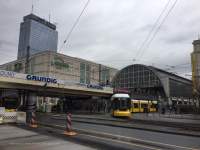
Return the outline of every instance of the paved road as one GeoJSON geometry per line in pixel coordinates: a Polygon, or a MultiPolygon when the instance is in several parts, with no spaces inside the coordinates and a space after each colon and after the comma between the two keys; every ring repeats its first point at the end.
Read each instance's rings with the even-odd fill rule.
{"type": "MultiPolygon", "coordinates": [[[[74,128],[87,130],[90,131],[100,132],[107,133],[111,134],[116,135],[127,137],[135,138],[141,140],[145,142],[150,142],[148,141],[159,143],[165,145],[169,145],[169,146],[174,148],[175,149],[200,149],[200,138],[196,137],[186,136],[177,135],[167,134],[155,132],[140,130],[135,129],[131,129],[116,127],[107,126],[90,124],[84,123],[74,122],[73,125],[74,128]]],[[[63,120],[56,120],[48,118],[47,120],[44,119],[43,121],[50,124],[54,124],[63,126],[65,125],[65,121],[63,120]]]]}
{"type": "MultiPolygon", "coordinates": [[[[160,121],[167,122],[184,123],[195,124],[200,125],[200,115],[182,114],[184,115],[169,114],[161,115],[163,114],[155,113],[147,113],[149,114],[143,113],[136,113],[132,114],[131,120],[143,120],[148,121],[146,120],[153,121],[160,121]]],[[[99,115],[99,114],[86,115],[82,114],[78,115],[79,114],[74,114],[73,117],[77,117],[92,118],[106,119],[117,120],[114,118],[110,116],[112,115],[108,114],[103,114],[99,115]]],[[[63,114],[61,115],[65,115],[67,114],[63,114]]],[[[119,120],[119,119],[120,118],[116,119],[119,120]]]]}
{"type": "Polygon", "coordinates": [[[144,149],[149,150],[156,150],[159,148],[154,148],[150,146],[146,146],[139,144],[133,144],[115,140],[98,137],[89,135],[82,135],[80,134],[74,137],[67,137],[63,135],[63,131],[45,127],[41,127],[36,129],[31,129],[27,127],[23,126],[19,126],[1,125],[0,128],[0,150],[34,150],[38,149],[47,150],[67,150],[65,149],[72,150],[92,150],[96,149],[107,150],[113,149],[118,150],[133,150],[131,149],[138,150],[144,149]]]}
{"type": "MultiPolygon", "coordinates": [[[[128,119],[123,119],[123,120],[118,118],[112,119],[106,119],[108,118],[102,119],[104,118],[87,117],[83,116],[84,117],[78,116],[72,116],[72,121],[75,122],[81,122],[95,124],[101,125],[114,126],[127,128],[144,130],[156,132],[170,133],[173,134],[186,135],[200,137],[200,126],[189,124],[188,125],[177,123],[179,124],[174,123],[170,126],[169,124],[165,125],[167,123],[158,123],[157,121],[157,124],[147,121],[149,122],[136,122],[128,119]]],[[[57,119],[66,120],[66,114],[65,116],[63,115],[60,116],[56,115],[52,115],[53,120],[54,119],[57,119]]]]}

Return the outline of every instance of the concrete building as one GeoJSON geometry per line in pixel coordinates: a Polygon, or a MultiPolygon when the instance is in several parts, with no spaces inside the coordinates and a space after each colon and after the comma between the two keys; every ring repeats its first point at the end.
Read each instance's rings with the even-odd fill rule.
{"type": "Polygon", "coordinates": [[[57,51],[58,33],[56,30],[56,26],[53,24],[33,14],[29,14],[23,18],[23,22],[20,25],[20,32],[18,48],[18,59],[20,59],[25,57],[28,55],[30,55],[35,54],[39,52],[48,50],[49,51],[57,51]],[[28,51],[27,49],[29,45],[30,49],[28,51]]]}
{"type": "Polygon", "coordinates": [[[199,97],[200,93],[200,39],[198,40],[193,41],[193,52],[191,54],[192,71],[192,75],[193,87],[193,93],[194,95],[198,95],[199,97]]]}
{"type": "MultiPolygon", "coordinates": [[[[117,69],[106,66],[82,59],[68,56],[54,52],[50,51],[44,51],[30,56],[29,59],[25,58],[16,60],[2,65],[0,65],[0,70],[4,70],[30,74],[40,77],[48,77],[56,79],[57,83],[61,83],[69,87],[86,88],[86,90],[93,89],[99,89],[100,92],[108,92],[111,90],[112,93],[112,88],[109,87],[112,79],[118,70],[117,69]]],[[[86,110],[93,105],[97,106],[97,104],[100,105],[105,98],[104,96],[100,97],[95,96],[95,93],[92,97],[91,95],[85,96],[80,92],[79,94],[54,94],[53,92],[46,92],[46,95],[44,92],[45,91],[37,93],[37,109],[41,111],[46,111],[47,106],[52,106],[58,104],[58,102],[62,102],[62,109],[59,111],[65,111],[69,108],[75,110],[86,110]]],[[[6,99],[19,99],[20,98],[19,94],[14,94],[17,96],[8,98],[6,99]]],[[[0,93],[2,91],[8,91],[8,89],[0,89],[0,93]]],[[[17,93],[23,92],[23,90],[19,90],[17,93]]],[[[15,90],[11,90],[10,92],[15,93],[15,90]]],[[[89,90],[88,93],[92,93],[89,90]]],[[[62,92],[64,93],[64,88],[62,92]]]]}
{"type": "Polygon", "coordinates": [[[112,79],[116,73],[117,69],[109,67],[99,64],[86,60],[65,55],[50,51],[45,51],[29,56],[31,57],[27,60],[26,58],[20,59],[1,65],[0,66],[0,70],[14,71],[16,72],[23,73],[27,72],[25,71],[27,68],[28,72],[26,73],[41,76],[50,77],[55,78],[59,80],[64,80],[72,84],[75,83],[88,84],[103,85],[101,86],[108,85],[109,85],[112,79]]]}

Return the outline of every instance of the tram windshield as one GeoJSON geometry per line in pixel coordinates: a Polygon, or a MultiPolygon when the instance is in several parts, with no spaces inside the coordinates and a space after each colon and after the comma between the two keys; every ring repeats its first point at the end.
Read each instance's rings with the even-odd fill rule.
{"type": "Polygon", "coordinates": [[[125,110],[130,108],[131,106],[131,102],[130,98],[126,98],[122,97],[124,98],[114,98],[112,102],[112,105],[113,109],[125,110]]]}

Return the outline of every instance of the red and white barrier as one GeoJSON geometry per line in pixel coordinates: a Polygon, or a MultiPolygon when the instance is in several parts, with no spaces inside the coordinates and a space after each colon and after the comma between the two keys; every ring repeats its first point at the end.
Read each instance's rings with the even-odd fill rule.
{"type": "Polygon", "coordinates": [[[30,122],[29,127],[33,128],[37,128],[38,126],[36,121],[36,117],[35,112],[32,112],[31,114],[31,118],[30,122]]]}
{"type": "Polygon", "coordinates": [[[67,113],[66,120],[66,128],[64,132],[64,134],[70,136],[78,134],[77,133],[73,131],[72,130],[72,126],[71,117],[71,113],[67,113]]]}

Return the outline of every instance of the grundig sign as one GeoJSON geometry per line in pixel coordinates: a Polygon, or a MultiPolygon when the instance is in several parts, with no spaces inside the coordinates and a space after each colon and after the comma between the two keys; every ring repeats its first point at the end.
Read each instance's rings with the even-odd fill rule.
{"type": "Polygon", "coordinates": [[[48,77],[37,76],[33,75],[27,74],[18,73],[10,71],[0,70],[0,77],[4,77],[15,78],[27,80],[37,81],[49,83],[58,83],[57,79],[48,77]]]}
{"type": "Polygon", "coordinates": [[[57,79],[46,77],[37,76],[33,75],[27,75],[26,78],[28,80],[38,81],[50,83],[57,83],[57,79]]]}

